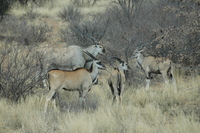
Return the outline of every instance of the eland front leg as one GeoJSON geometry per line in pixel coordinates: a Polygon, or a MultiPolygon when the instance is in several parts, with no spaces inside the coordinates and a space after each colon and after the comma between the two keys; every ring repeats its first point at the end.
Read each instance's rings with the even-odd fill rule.
{"type": "Polygon", "coordinates": [[[146,90],[149,90],[150,85],[151,75],[149,72],[144,73],[146,74],[146,90]]]}
{"type": "MultiPolygon", "coordinates": [[[[85,106],[85,98],[87,94],[90,90],[92,86],[93,85],[88,86],[90,87],[82,87],[84,88],[80,91],[79,92],[79,97],[80,105],[84,110],[85,106]]],[[[91,84],[93,83],[89,83],[91,84]]]]}
{"type": "Polygon", "coordinates": [[[146,90],[149,90],[150,84],[150,79],[148,77],[146,80],[146,90]]]}

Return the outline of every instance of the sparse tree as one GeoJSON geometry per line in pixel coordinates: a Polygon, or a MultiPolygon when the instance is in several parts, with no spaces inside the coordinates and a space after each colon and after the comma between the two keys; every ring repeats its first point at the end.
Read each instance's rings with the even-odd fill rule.
{"type": "Polygon", "coordinates": [[[92,20],[85,21],[81,23],[80,23],[76,21],[69,21],[71,22],[69,26],[69,27],[65,28],[67,29],[61,30],[61,36],[62,40],[66,41],[70,44],[73,44],[83,46],[87,46],[95,44],[95,41],[100,41],[105,36],[107,29],[107,27],[109,23],[109,21],[104,21],[103,16],[99,15],[94,15],[93,17],[92,15],[92,20]]]}
{"type": "Polygon", "coordinates": [[[19,46],[12,44],[5,44],[1,46],[0,59],[0,96],[4,98],[10,99],[12,101],[17,101],[21,99],[19,98],[26,98],[26,96],[32,93],[37,84],[41,81],[43,77],[42,76],[36,77],[36,72],[40,71],[40,67],[42,62],[41,58],[38,53],[36,53],[34,49],[23,46],[19,46]]]}
{"type": "Polygon", "coordinates": [[[150,50],[149,52],[153,53],[158,56],[162,56],[169,57],[175,62],[181,64],[185,66],[197,66],[200,62],[199,60],[200,56],[199,50],[200,36],[200,32],[199,27],[200,25],[199,20],[200,10],[199,6],[199,2],[195,1],[184,1],[174,0],[176,1],[171,1],[167,3],[168,4],[164,6],[163,12],[167,12],[167,14],[173,14],[171,15],[170,16],[171,20],[168,20],[171,25],[165,25],[165,27],[161,27],[157,29],[154,30],[154,34],[155,38],[152,40],[151,45],[147,45],[150,50]]]}

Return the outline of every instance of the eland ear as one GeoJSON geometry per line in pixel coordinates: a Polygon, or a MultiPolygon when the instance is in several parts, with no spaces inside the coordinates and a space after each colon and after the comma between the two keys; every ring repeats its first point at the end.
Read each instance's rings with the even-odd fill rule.
{"type": "Polygon", "coordinates": [[[104,45],[99,41],[95,41],[95,45],[104,45]]]}
{"type": "Polygon", "coordinates": [[[145,51],[145,45],[142,45],[138,51],[138,52],[142,52],[145,51]]]}
{"type": "Polygon", "coordinates": [[[139,50],[137,47],[134,51],[134,52],[138,52],[139,50]]]}
{"type": "Polygon", "coordinates": [[[119,63],[123,63],[123,62],[120,58],[116,57],[111,57],[114,59],[116,59],[119,63]]]}
{"type": "Polygon", "coordinates": [[[98,42],[95,41],[94,47],[95,45],[96,49],[98,46],[98,42]]]}
{"type": "Polygon", "coordinates": [[[139,50],[138,48],[138,52],[142,52],[145,51],[145,46],[142,46],[139,50]]]}
{"type": "Polygon", "coordinates": [[[138,52],[139,52],[139,49],[137,48],[133,51],[132,55],[133,55],[138,52]]]}

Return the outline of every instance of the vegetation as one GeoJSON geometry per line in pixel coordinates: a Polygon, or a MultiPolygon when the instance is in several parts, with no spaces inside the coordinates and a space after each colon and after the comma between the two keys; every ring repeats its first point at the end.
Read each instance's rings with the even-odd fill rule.
{"type": "MultiPolygon", "coordinates": [[[[184,86],[194,87],[194,89],[190,89],[191,88],[181,90],[177,93],[173,88],[167,87],[166,88],[161,85],[152,87],[153,90],[145,92],[144,87],[139,88],[127,87],[124,92],[122,105],[117,106],[117,105],[112,106],[112,99],[111,92],[105,81],[102,85],[98,85],[94,86],[88,95],[86,101],[87,102],[85,111],[79,108],[78,93],[74,92],[60,92],[60,100],[58,105],[60,105],[59,111],[54,109],[53,105],[48,107],[48,113],[45,115],[43,111],[44,107],[45,99],[43,95],[47,93],[47,89],[42,95],[40,89],[40,92],[28,97],[25,101],[21,99],[18,104],[13,104],[3,99],[0,100],[0,109],[1,115],[0,124],[1,122],[0,132],[15,132],[24,133],[28,132],[32,133],[39,132],[61,133],[70,132],[92,133],[95,132],[99,133],[104,132],[108,133],[113,132],[121,133],[122,132],[130,133],[134,132],[151,133],[155,132],[168,133],[178,133],[182,132],[187,133],[193,132],[194,133],[198,133],[200,129],[199,117],[200,115],[200,109],[198,105],[200,101],[198,90],[200,89],[196,89],[200,84],[197,82],[200,77],[196,78],[192,78],[187,82],[180,80],[178,81],[184,86]]],[[[100,81],[104,81],[102,77],[100,81]]]]}
{"type": "Polygon", "coordinates": [[[5,18],[4,17],[4,14],[10,9],[11,1],[7,0],[0,0],[0,11],[1,19],[5,18]]]}
{"type": "Polygon", "coordinates": [[[139,132],[147,133],[151,132],[172,133],[188,132],[198,133],[200,129],[200,110],[199,106],[200,100],[200,90],[199,77],[200,71],[199,67],[200,61],[200,33],[199,26],[200,4],[199,0],[151,0],[147,1],[141,0],[76,0],[69,1],[57,0],[4,0],[0,2],[0,14],[2,18],[0,22],[0,113],[0,132],[25,132],[88,132],[128,132],[126,133],[139,132]],[[55,110],[50,105],[46,116],[43,112],[45,99],[48,89],[40,86],[41,82],[45,75],[41,75],[43,63],[49,63],[44,61],[40,51],[47,52],[44,48],[55,47],[65,47],[69,45],[78,45],[86,47],[95,43],[96,41],[100,41],[105,45],[107,53],[106,57],[99,57],[107,66],[108,71],[111,71],[113,63],[111,57],[116,56],[126,60],[131,68],[126,74],[127,78],[126,87],[124,92],[122,105],[115,105],[111,106],[112,100],[111,92],[107,84],[108,73],[102,70],[99,80],[99,84],[93,87],[86,100],[86,109],[82,110],[79,106],[78,101],[78,94],[75,92],[59,92],[60,96],[57,104],[59,109],[55,110]],[[135,64],[135,60],[129,58],[135,49],[141,47],[145,47],[145,55],[161,56],[170,58],[173,62],[174,72],[177,83],[178,91],[169,85],[165,85],[159,75],[154,77],[149,91],[144,91],[145,78],[142,72],[135,64]]]}
{"type": "Polygon", "coordinates": [[[38,72],[39,74],[40,67],[41,65],[40,54],[36,53],[34,49],[28,48],[24,49],[24,47],[23,46],[23,50],[18,46],[13,45],[15,44],[10,44],[4,45],[6,44],[2,44],[1,50],[0,63],[1,61],[0,70],[0,94],[2,98],[6,98],[11,100],[13,101],[17,101],[21,98],[24,97],[24,98],[28,95],[33,92],[33,88],[35,88],[42,78],[42,76],[37,77],[36,73],[38,72]]]}

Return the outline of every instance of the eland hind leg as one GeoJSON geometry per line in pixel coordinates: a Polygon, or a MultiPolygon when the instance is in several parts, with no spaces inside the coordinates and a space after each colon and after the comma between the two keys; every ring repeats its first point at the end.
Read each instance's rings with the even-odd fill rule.
{"type": "Polygon", "coordinates": [[[80,107],[84,108],[85,107],[84,102],[85,102],[85,98],[83,96],[83,92],[81,91],[79,91],[79,101],[80,107]]]}
{"type": "MultiPolygon", "coordinates": [[[[52,98],[56,92],[57,91],[51,91],[50,89],[50,91],[47,95],[44,109],[44,113],[48,112],[47,111],[47,107],[49,102],[52,98]]],[[[54,98],[54,100],[55,100],[55,99],[54,98]]],[[[55,105],[54,106],[55,108],[55,105]]]]}
{"type": "Polygon", "coordinates": [[[124,85],[119,85],[122,86],[118,89],[119,101],[120,105],[122,102],[122,96],[124,89],[124,85]]]}
{"type": "Polygon", "coordinates": [[[119,95],[118,88],[115,86],[113,86],[113,100],[112,104],[117,103],[118,103],[120,98],[119,99],[119,95]]]}
{"type": "Polygon", "coordinates": [[[169,84],[169,81],[167,71],[161,71],[161,74],[163,78],[165,83],[168,84],[169,84]]]}
{"type": "Polygon", "coordinates": [[[146,90],[149,90],[150,85],[151,75],[149,72],[146,72],[146,90]]]}
{"type": "Polygon", "coordinates": [[[148,78],[146,78],[146,90],[149,90],[150,84],[150,79],[148,78]]]}
{"type": "Polygon", "coordinates": [[[168,72],[168,76],[170,80],[171,80],[173,84],[175,89],[177,89],[176,82],[176,80],[174,76],[172,68],[170,68],[168,72]]]}
{"type": "Polygon", "coordinates": [[[114,104],[117,98],[117,87],[116,89],[110,81],[109,80],[108,84],[111,90],[113,97],[112,105],[113,104],[114,104]]]}

